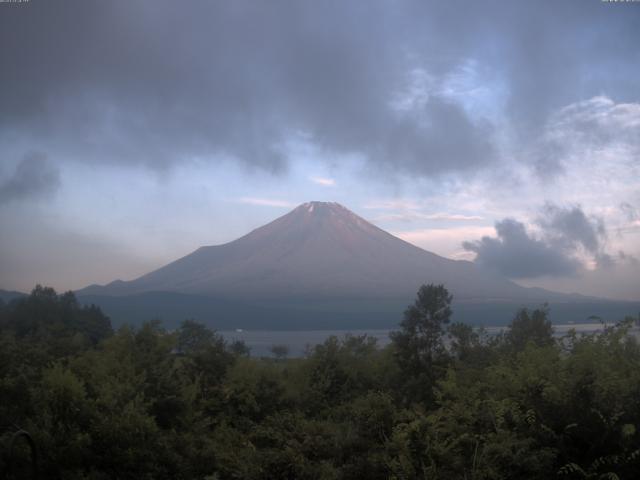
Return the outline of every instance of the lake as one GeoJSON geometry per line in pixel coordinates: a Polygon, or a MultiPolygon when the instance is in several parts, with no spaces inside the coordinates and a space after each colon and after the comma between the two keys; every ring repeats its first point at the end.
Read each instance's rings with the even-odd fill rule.
{"type": "MultiPolygon", "coordinates": [[[[289,357],[302,357],[307,349],[323,342],[332,335],[340,338],[347,334],[357,336],[366,335],[376,338],[379,346],[385,346],[390,342],[389,333],[393,330],[385,329],[373,329],[369,330],[313,330],[309,331],[297,330],[271,331],[266,330],[218,331],[228,341],[242,340],[251,350],[251,356],[257,357],[266,356],[272,356],[270,350],[273,345],[286,345],[289,349],[289,357]]],[[[599,323],[578,323],[574,324],[554,324],[554,334],[558,337],[566,335],[572,329],[579,333],[591,333],[603,330],[603,325],[599,323]]],[[[507,328],[503,327],[484,327],[490,335],[495,335],[507,328]]]]}

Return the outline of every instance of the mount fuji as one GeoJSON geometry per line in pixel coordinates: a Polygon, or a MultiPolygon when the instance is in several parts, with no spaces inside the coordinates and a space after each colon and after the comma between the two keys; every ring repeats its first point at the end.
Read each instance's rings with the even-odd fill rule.
{"type": "Polygon", "coordinates": [[[97,303],[113,316],[121,320],[155,316],[171,321],[193,316],[218,328],[252,327],[273,328],[308,328],[355,326],[369,327],[395,324],[421,284],[444,284],[454,296],[454,311],[459,312],[458,319],[481,321],[487,324],[500,323],[500,309],[511,314],[519,306],[543,303],[579,305],[587,309],[575,318],[583,319],[593,313],[594,299],[577,295],[566,295],[535,288],[525,288],[499,275],[482,269],[472,262],[451,260],[419,248],[384,231],[337,203],[309,202],[236,240],[222,245],[201,247],[188,255],[131,281],[118,280],[104,286],[93,285],[76,292],[81,299],[97,303]]]}

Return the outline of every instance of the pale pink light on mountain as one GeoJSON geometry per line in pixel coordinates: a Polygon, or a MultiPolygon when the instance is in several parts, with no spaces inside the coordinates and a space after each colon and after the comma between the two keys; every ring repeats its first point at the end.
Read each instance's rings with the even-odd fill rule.
{"type": "Polygon", "coordinates": [[[419,248],[384,231],[337,203],[310,202],[301,205],[290,212],[236,240],[222,245],[201,247],[191,254],[130,282],[114,282],[104,287],[89,287],[81,293],[97,293],[105,295],[125,295],[155,291],[166,291],[231,298],[272,299],[311,298],[410,298],[420,285],[427,283],[443,283],[460,299],[530,298],[534,293],[504,278],[482,270],[471,262],[451,260],[419,248]]]}

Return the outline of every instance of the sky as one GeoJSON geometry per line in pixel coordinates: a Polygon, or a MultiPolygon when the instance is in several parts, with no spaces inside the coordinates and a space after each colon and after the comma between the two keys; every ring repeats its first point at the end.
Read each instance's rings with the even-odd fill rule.
{"type": "Polygon", "coordinates": [[[380,227],[416,245],[449,258],[474,261],[525,285],[613,298],[640,299],[640,3],[593,0],[514,1],[258,1],[76,0],[58,1],[32,0],[20,3],[0,3],[0,263],[0,289],[28,291],[38,282],[64,291],[138,276],[203,246],[226,243],[310,200],[336,201],[380,227]]]}

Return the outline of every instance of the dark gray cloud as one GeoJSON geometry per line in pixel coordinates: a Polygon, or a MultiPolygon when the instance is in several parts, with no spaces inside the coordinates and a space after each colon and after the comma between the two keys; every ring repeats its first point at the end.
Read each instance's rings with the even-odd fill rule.
{"type": "Polygon", "coordinates": [[[638,260],[635,256],[628,254],[623,251],[619,251],[617,255],[621,263],[626,263],[635,267],[636,267],[640,266],[640,260],[638,260]]]}
{"type": "Polygon", "coordinates": [[[598,254],[602,248],[602,241],[606,239],[606,231],[603,219],[596,217],[588,217],[580,207],[576,206],[564,208],[551,204],[546,204],[543,209],[543,215],[539,217],[537,222],[545,232],[549,242],[564,250],[574,250],[580,246],[593,254],[598,254]]]}
{"type": "Polygon", "coordinates": [[[3,87],[0,91],[0,134],[45,144],[47,150],[72,158],[102,162],[142,163],[162,168],[192,158],[229,157],[273,171],[285,169],[289,161],[282,145],[294,134],[303,133],[326,151],[363,154],[374,166],[423,176],[485,167],[496,159],[492,124],[465,108],[459,98],[430,94],[429,100],[400,113],[391,103],[406,86],[410,72],[420,68],[440,81],[474,59],[498,77],[507,98],[510,120],[527,139],[552,110],[605,91],[622,100],[637,96],[639,9],[593,1],[493,2],[280,1],[268,2],[194,0],[186,3],[164,0],[126,2],[94,0],[55,2],[34,0],[23,5],[1,6],[0,33],[3,87]]]}
{"type": "Polygon", "coordinates": [[[573,275],[578,272],[581,266],[577,260],[566,255],[564,251],[555,249],[544,241],[533,237],[527,232],[524,224],[514,219],[505,219],[495,224],[497,238],[484,236],[481,240],[463,243],[464,248],[477,254],[475,262],[482,266],[499,272],[511,278],[533,278],[546,275],[559,276],[573,275]]]}
{"type": "MultiPolygon", "coordinates": [[[[475,261],[479,264],[498,271],[512,278],[533,278],[541,276],[568,276],[578,274],[584,267],[577,254],[584,253],[595,261],[598,268],[611,268],[615,262],[614,258],[605,251],[607,232],[603,219],[595,216],[587,216],[580,206],[562,207],[551,204],[546,204],[536,222],[541,229],[538,237],[527,231],[524,224],[514,219],[506,219],[495,224],[497,237],[484,237],[477,241],[464,242],[462,247],[477,254],[475,261]]],[[[623,258],[624,253],[620,251],[619,258],[623,258]]]]}
{"type": "Polygon", "coordinates": [[[621,210],[627,219],[627,220],[631,222],[640,219],[640,213],[636,207],[631,204],[627,202],[623,202],[619,205],[621,210]]]}
{"type": "Polygon", "coordinates": [[[56,191],[60,185],[60,176],[58,168],[47,159],[46,155],[40,152],[31,152],[24,155],[11,176],[3,181],[0,181],[0,205],[14,201],[30,198],[39,198],[48,196],[56,191]]]}

